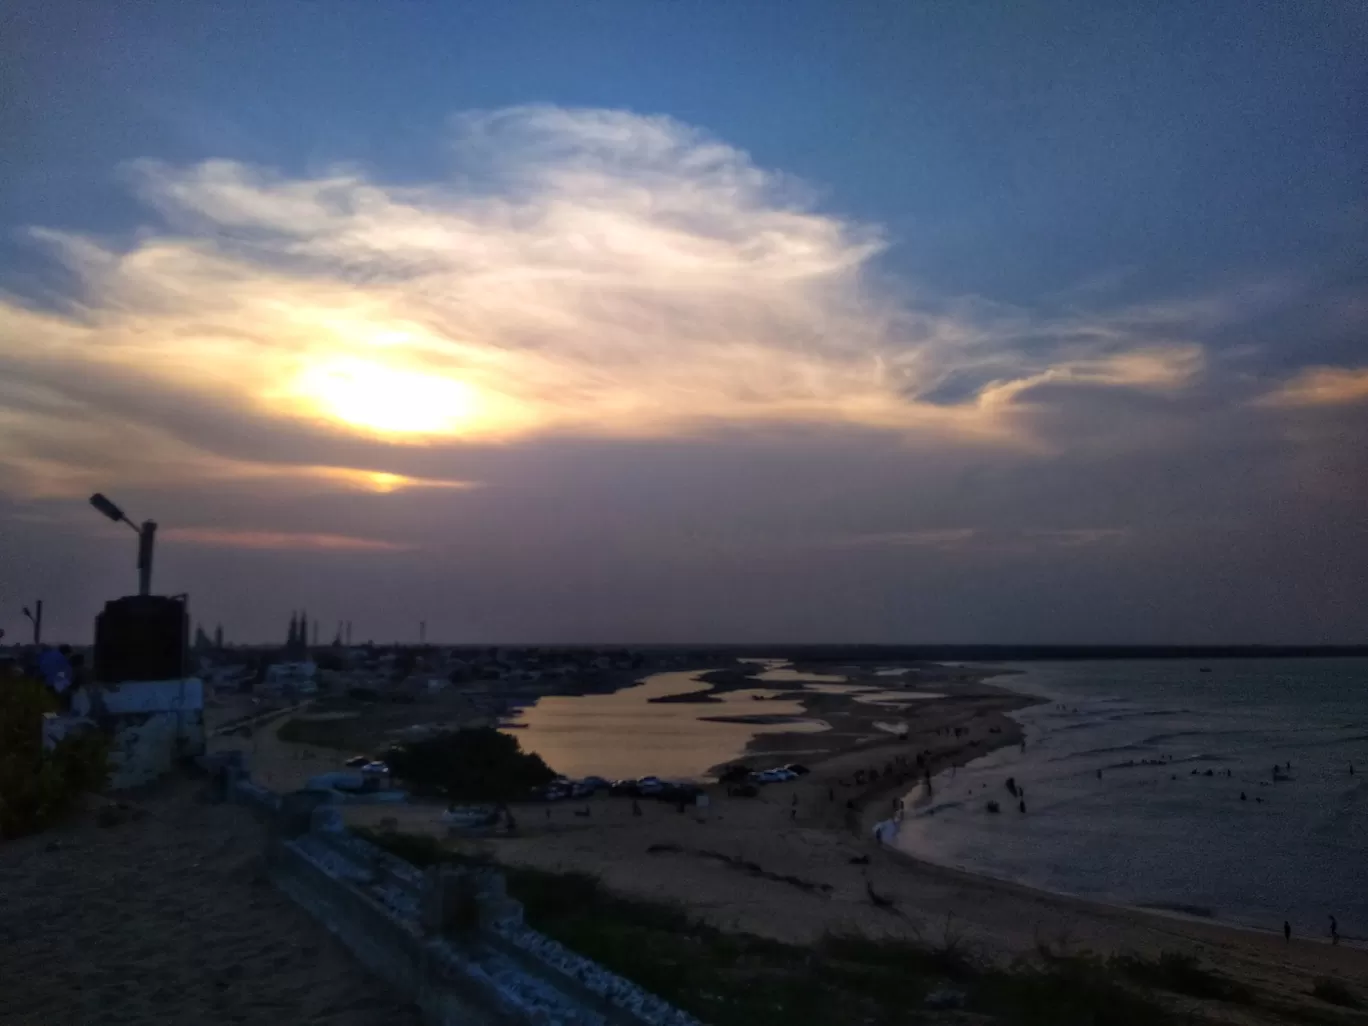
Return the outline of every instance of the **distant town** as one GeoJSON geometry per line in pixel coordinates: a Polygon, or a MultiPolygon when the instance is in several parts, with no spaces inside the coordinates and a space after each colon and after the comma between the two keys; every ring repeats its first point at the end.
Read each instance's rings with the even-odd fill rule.
{"type": "Polygon", "coordinates": [[[729,658],[710,649],[550,646],[388,645],[349,643],[350,624],[340,624],[330,643],[316,644],[317,630],[302,612],[291,616],[282,644],[271,646],[236,646],[225,643],[222,629],[196,628],[190,654],[191,673],[203,680],[209,702],[235,703],[246,696],[269,705],[286,704],[314,697],[394,705],[437,704],[449,709],[461,723],[496,722],[545,695],[612,692],[649,673],[713,664],[729,658]]]}

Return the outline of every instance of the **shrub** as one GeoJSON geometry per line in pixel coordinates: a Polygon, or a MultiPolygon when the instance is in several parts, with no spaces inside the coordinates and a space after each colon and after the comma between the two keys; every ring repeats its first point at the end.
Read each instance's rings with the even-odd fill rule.
{"type": "Polygon", "coordinates": [[[989,1012],[1016,1026],[1154,1026],[1175,1020],[1149,993],[1137,992],[1124,984],[1104,960],[1087,954],[1072,955],[1053,955],[1038,962],[1019,962],[1009,970],[989,974],[969,1007],[989,1012]]]}
{"type": "Polygon", "coordinates": [[[384,756],[394,775],[407,783],[416,793],[442,796],[455,801],[509,801],[525,797],[534,789],[550,782],[556,775],[537,754],[523,752],[517,739],[488,727],[447,732],[392,748],[384,756]]]}
{"type": "Polygon", "coordinates": [[[1205,967],[1192,955],[1174,951],[1164,951],[1155,960],[1132,954],[1115,956],[1111,961],[1112,967],[1136,982],[1155,988],[1202,999],[1213,999],[1234,1002],[1247,1002],[1250,998],[1249,989],[1205,967]]]}
{"type": "Polygon", "coordinates": [[[1328,1003],[1343,1007],[1356,1009],[1361,1007],[1362,1003],[1356,995],[1341,981],[1330,977],[1323,977],[1316,981],[1311,991],[1312,995],[1328,1003]]]}
{"type": "MultiPolygon", "coordinates": [[[[880,1026],[911,1026],[927,1021],[923,998],[950,980],[965,1000],[964,1020],[1014,1026],[1167,1026],[1179,1021],[1149,994],[1136,991],[1103,959],[1089,955],[1062,956],[1044,952],[1039,960],[1002,968],[973,957],[948,922],[939,945],[847,934],[828,935],[812,950],[741,932],[726,932],[696,920],[685,907],[616,895],[592,876],[502,865],[511,895],[524,904],[528,924],[714,1026],[831,1026],[838,1023],[876,1023],[880,1026]]],[[[433,837],[358,831],[381,847],[420,866],[443,862],[481,864],[486,857],[453,852],[433,837]]]]}
{"type": "Polygon", "coordinates": [[[56,699],[43,683],[25,677],[0,681],[0,839],[8,839],[39,831],[65,813],[84,792],[102,789],[108,777],[109,742],[103,733],[93,731],[64,739],[51,750],[44,749],[42,742],[43,714],[57,710],[56,699]]]}

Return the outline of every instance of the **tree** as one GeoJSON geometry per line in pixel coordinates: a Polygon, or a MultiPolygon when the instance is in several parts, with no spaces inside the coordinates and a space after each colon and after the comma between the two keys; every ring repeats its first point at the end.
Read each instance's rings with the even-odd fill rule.
{"type": "Polygon", "coordinates": [[[28,678],[0,679],[0,839],[8,839],[43,829],[71,808],[84,792],[102,790],[109,773],[109,740],[101,731],[88,731],[65,738],[52,749],[43,748],[43,715],[58,708],[53,694],[42,682],[28,678]]]}
{"type": "Polygon", "coordinates": [[[475,728],[443,733],[430,738],[394,747],[386,753],[385,760],[394,776],[405,782],[418,794],[439,795],[458,801],[510,801],[527,797],[531,791],[550,782],[556,775],[537,754],[523,752],[517,739],[491,728],[475,728]]]}

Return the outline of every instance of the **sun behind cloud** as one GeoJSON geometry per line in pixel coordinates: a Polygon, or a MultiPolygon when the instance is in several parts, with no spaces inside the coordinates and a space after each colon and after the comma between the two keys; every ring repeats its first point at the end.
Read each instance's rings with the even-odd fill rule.
{"type": "Polygon", "coordinates": [[[144,230],[122,249],[83,236],[34,230],[72,270],[81,290],[57,308],[0,296],[0,385],[0,408],[17,426],[0,444],[0,465],[38,467],[49,481],[75,460],[70,426],[87,417],[93,430],[79,441],[81,468],[98,470],[100,438],[124,465],[140,454],[149,474],[174,463],[185,480],[190,436],[222,438],[225,418],[268,428],[246,462],[276,460],[274,441],[290,430],[414,447],[502,444],[548,436],[642,440],[685,436],[720,427],[859,427],[931,442],[1029,449],[1038,385],[1176,393],[1203,373],[1202,348],[1165,325],[1156,339],[1144,312],[1109,321],[1044,318],[986,302],[923,303],[895,294],[870,265],[885,246],[877,230],[814,209],[811,197],[783,176],[758,168],[745,153],[671,119],[615,111],[523,107],[458,117],[453,144],[460,160],[485,172],[417,186],[384,185],[352,170],[294,179],[224,159],[182,168],[144,161],[134,168],[142,196],[167,219],[165,231],[144,230]],[[147,419],[149,403],[161,411],[137,451],[113,442],[147,419]],[[951,380],[979,382],[951,401],[937,392],[951,380]]]}
{"type": "Polygon", "coordinates": [[[293,382],[291,393],[311,405],[319,415],[353,428],[383,436],[458,436],[469,431],[480,415],[479,396],[468,383],[438,374],[394,368],[381,363],[344,358],[310,366],[293,382]]]}

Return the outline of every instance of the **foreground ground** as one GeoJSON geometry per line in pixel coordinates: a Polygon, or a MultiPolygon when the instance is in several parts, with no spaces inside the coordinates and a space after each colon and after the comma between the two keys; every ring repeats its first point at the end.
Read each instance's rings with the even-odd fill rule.
{"type": "MultiPolygon", "coordinates": [[[[1312,995],[1319,982],[1333,979],[1350,999],[1368,996],[1368,953],[1224,928],[1218,925],[1086,903],[917,863],[868,841],[872,821],[890,814],[895,793],[882,769],[929,749],[941,767],[1014,740],[1014,726],[990,695],[971,702],[926,703],[906,743],[866,743],[820,762],[811,776],[745,800],[714,791],[710,808],[680,813],[666,805],[602,798],[572,805],[515,807],[516,834],[450,846],[459,854],[494,858],[510,866],[537,925],[670,999],[689,1003],[711,1023],[802,1023],[1005,1022],[1047,1026],[1180,1022],[1351,1024],[1368,1022],[1368,1015],[1312,995]],[[924,1011],[926,993],[943,986],[971,995],[971,1010],[939,1013],[924,1011]],[[880,768],[879,782],[857,784],[856,773],[880,768]],[[1005,969],[1024,954],[1030,967],[1005,969]]],[[[137,798],[146,816],[102,828],[91,811],[44,835],[0,846],[1,1026],[13,1024],[218,1023],[417,1024],[416,1015],[361,973],[340,946],[263,880],[260,827],[245,810],[196,802],[197,784],[181,780],[137,798]]],[[[248,748],[255,774],[278,790],[301,786],[308,776],[338,764],[343,753],[282,743],[277,720],[214,744],[248,748]]],[[[438,809],[420,806],[348,809],[356,825],[440,836],[438,809]]]]}
{"type": "Polygon", "coordinates": [[[58,828],[0,846],[0,1026],[148,1026],[162,1024],[293,1026],[418,1026],[418,1015],[359,969],[345,950],[320,926],[267,882],[261,857],[265,836],[247,809],[198,802],[202,783],[178,778],[136,797],[132,803],[141,816],[98,814],[93,806],[58,828]]]}

